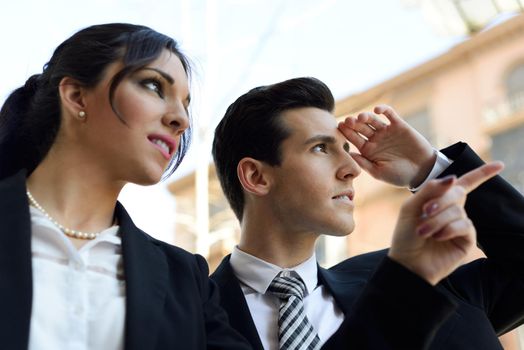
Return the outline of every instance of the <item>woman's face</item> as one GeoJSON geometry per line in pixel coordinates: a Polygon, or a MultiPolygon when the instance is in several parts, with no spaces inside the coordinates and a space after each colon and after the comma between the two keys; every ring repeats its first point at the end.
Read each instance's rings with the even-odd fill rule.
{"type": "Polygon", "coordinates": [[[113,76],[124,67],[120,62],[111,64],[106,71],[102,80],[95,88],[88,91],[86,95],[86,113],[85,132],[81,133],[87,159],[91,159],[101,166],[100,171],[108,176],[109,180],[129,182],[144,185],[157,183],[179,147],[181,136],[189,126],[188,107],[190,98],[187,75],[179,58],[168,50],[164,51],[156,60],[123,79],[115,90],[112,109],[109,99],[109,89],[113,76]]]}

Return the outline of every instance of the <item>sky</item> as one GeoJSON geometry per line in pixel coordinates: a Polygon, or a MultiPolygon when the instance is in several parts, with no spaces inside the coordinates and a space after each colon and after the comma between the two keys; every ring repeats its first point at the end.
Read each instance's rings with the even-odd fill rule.
{"type": "Polygon", "coordinates": [[[173,177],[157,185],[148,187],[127,185],[120,198],[139,227],[161,239],[171,241],[174,228],[173,214],[176,203],[166,189],[167,183],[192,171],[197,165],[194,158],[206,164],[210,153],[210,139],[214,127],[230,103],[250,88],[300,76],[313,76],[325,82],[332,90],[336,98],[342,98],[366,89],[444,52],[465,38],[460,35],[443,35],[438,33],[418,7],[406,5],[414,1],[398,0],[171,0],[92,0],[88,1],[54,0],[18,0],[3,3],[0,15],[0,38],[2,45],[0,60],[0,102],[4,101],[9,92],[23,84],[30,75],[41,72],[42,67],[50,58],[54,48],[79,29],[94,24],[110,22],[127,22],[146,25],[175,38],[192,61],[194,69],[192,84],[192,111],[196,133],[196,139],[185,162],[173,177]]]}

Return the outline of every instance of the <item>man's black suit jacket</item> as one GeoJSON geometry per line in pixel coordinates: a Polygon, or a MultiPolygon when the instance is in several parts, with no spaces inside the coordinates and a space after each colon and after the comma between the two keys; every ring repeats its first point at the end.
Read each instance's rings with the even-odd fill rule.
{"type": "MultiPolygon", "coordinates": [[[[498,336],[521,324],[524,319],[524,197],[500,177],[496,177],[469,194],[465,209],[477,228],[478,243],[488,258],[474,261],[459,268],[436,286],[434,290],[455,306],[450,314],[435,319],[435,312],[441,308],[435,302],[438,298],[421,288],[424,283],[416,283],[417,277],[388,259],[386,250],[365,254],[348,259],[329,269],[319,268],[319,282],[327,287],[347,319],[323,347],[327,349],[383,349],[381,343],[383,338],[396,349],[435,349],[456,350],[502,349],[498,336]],[[363,317],[374,327],[364,328],[357,339],[347,336],[348,319],[363,317]],[[372,293],[379,302],[373,307],[363,310],[356,301],[365,299],[372,293]]],[[[226,257],[211,277],[217,282],[222,296],[222,305],[229,315],[231,325],[247,338],[255,349],[263,349],[239,284],[226,257]]],[[[460,175],[484,163],[465,143],[458,143],[442,151],[455,162],[441,175],[454,174],[460,175]]]]}
{"type": "MultiPolygon", "coordinates": [[[[208,266],[203,258],[154,239],[136,227],[122,206],[117,203],[116,214],[120,227],[126,284],[125,349],[133,350],[156,349],[160,350],[173,349],[250,349],[245,340],[229,326],[225,312],[219,306],[216,285],[208,279],[208,266]]],[[[0,181],[0,348],[12,350],[27,349],[29,334],[32,298],[31,232],[29,207],[25,191],[25,175],[20,173],[12,177],[0,181]]]]}

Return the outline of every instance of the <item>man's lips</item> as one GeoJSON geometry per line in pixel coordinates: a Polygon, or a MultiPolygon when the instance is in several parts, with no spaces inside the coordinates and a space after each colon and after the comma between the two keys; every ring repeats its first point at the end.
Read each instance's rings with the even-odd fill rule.
{"type": "Polygon", "coordinates": [[[171,158],[174,153],[176,149],[176,141],[172,138],[170,136],[158,134],[152,134],[148,135],[148,139],[162,154],[167,160],[171,159],[171,158]]]}

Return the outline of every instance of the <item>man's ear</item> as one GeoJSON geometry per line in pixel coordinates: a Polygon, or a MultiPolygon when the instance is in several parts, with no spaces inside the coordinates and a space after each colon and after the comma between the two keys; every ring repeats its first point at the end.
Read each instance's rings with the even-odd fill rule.
{"type": "Polygon", "coordinates": [[[85,95],[86,89],[76,80],[72,78],[68,77],[64,77],[60,82],[58,90],[59,90],[60,99],[63,111],[76,118],[81,119],[85,118],[86,110],[85,112],[86,106],[85,95]]]}
{"type": "Polygon", "coordinates": [[[245,191],[259,196],[267,194],[269,192],[271,181],[270,183],[269,178],[267,172],[265,172],[265,168],[267,165],[260,161],[252,158],[246,157],[241,160],[238,164],[237,169],[237,175],[241,184],[245,191]]]}

